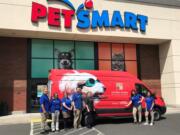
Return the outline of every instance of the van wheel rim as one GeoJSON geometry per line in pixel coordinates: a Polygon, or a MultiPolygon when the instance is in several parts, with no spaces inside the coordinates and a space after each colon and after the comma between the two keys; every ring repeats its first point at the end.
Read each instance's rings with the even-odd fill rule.
{"type": "Polygon", "coordinates": [[[154,112],[154,119],[157,120],[159,119],[160,115],[158,112],[154,112]]]}

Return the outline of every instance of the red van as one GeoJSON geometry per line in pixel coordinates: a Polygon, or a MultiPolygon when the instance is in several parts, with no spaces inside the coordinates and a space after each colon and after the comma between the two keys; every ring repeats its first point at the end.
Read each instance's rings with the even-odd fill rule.
{"type": "MultiPolygon", "coordinates": [[[[132,115],[132,107],[128,107],[126,106],[129,102],[131,94],[131,92],[134,88],[137,92],[144,96],[145,96],[148,91],[153,92],[152,90],[148,88],[145,84],[134,76],[130,74],[127,72],[113,71],[89,70],[68,70],[56,69],[52,69],[50,72],[49,76],[50,92],[52,96],[55,92],[58,93],[60,98],[62,98],[65,91],[71,94],[75,91],[77,86],[81,85],[83,94],[84,93],[91,92],[93,95],[96,113],[98,117],[131,117],[132,115]]],[[[164,101],[162,97],[156,94],[155,99],[155,119],[158,120],[166,111],[166,106],[164,101]]],[[[143,107],[145,106],[145,103],[142,103],[143,107]]]]}

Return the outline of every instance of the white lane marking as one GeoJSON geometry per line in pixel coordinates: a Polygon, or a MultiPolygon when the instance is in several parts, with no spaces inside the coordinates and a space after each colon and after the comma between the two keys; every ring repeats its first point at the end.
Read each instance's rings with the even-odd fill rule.
{"type": "Polygon", "coordinates": [[[40,135],[42,133],[40,132],[36,132],[38,133],[34,133],[33,135],[40,135]]]}
{"type": "MultiPolygon", "coordinates": [[[[37,126],[33,124],[35,123],[31,122],[31,126],[30,135],[37,135],[41,133],[39,132],[34,133],[34,131],[39,131],[37,130],[39,129],[40,131],[40,128],[36,128],[38,129],[33,130],[35,129],[33,128],[37,126]]],[[[92,129],[78,135],[86,135],[88,133],[92,131],[95,131],[99,133],[96,135],[106,135],[97,129],[93,127],[92,129]]],[[[84,129],[86,128],[84,127],[85,128],[80,128],[72,131],[65,134],[63,135],[69,135],[75,133],[84,129]]],[[[53,133],[51,134],[50,132],[50,135],[54,135],[58,133],[53,133]]]]}
{"type": "Polygon", "coordinates": [[[65,134],[63,135],[69,135],[73,133],[77,133],[76,132],[84,129],[86,128],[78,128],[80,129],[76,129],[72,131],[65,134]]]}
{"type": "Polygon", "coordinates": [[[83,133],[79,134],[80,135],[84,135],[92,131],[95,131],[92,129],[90,130],[89,130],[83,133]]]}
{"type": "Polygon", "coordinates": [[[31,126],[30,135],[33,135],[33,122],[31,122],[31,126]]]}
{"type": "MultiPolygon", "coordinates": [[[[106,135],[97,129],[93,127],[93,128],[83,133],[79,134],[80,135],[85,135],[90,132],[95,131],[99,134],[96,135],[106,135]]],[[[80,128],[72,131],[65,134],[63,135],[69,135],[77,132],[81,130],[85,129],[85,126],[84,128],[80,128]]],[[[57,133],[52,133],[49,135],[57,135],[57,133]]]]}
{"type": "Polygon", "coordinates": [[[78,128],[80,129],[75,129],[72,131],[65,134],[63,135],[67,135],[78,132],[79,131],[84,129],[86,128],[78,128]]]}
{"type": "Polygon", "coordinates": [[[94,130],[98,132],[98,135],[106,135],[97,129],[93,127],[94,130]]]}

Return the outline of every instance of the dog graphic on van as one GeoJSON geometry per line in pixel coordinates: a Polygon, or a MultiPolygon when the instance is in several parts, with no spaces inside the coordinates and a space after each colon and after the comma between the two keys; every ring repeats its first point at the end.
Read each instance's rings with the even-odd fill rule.
{"type": "Polygon", "coordinates": [[[59,82],[59,90],[60,88],[61,92],[65,92],[65,91],[69,93],[71,93],[75,92],[77,87],[81,87],[82,89],[82,93],[84,93],[91,92],[93,95],[98,94],[103,94],[105,92],[105,88],[104,84],[101,83],[97,78],[97,77],[89,73],[83,72],[81,73],[74,70],[74,73],[68,73],[64,74],[60,81],[59,82]]]}

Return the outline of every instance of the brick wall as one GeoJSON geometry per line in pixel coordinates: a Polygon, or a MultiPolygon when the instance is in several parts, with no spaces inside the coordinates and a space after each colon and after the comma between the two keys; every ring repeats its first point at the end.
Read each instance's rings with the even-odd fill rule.
{"type": "Polygon", "coordinates": [[[9,107],[9,111],[26,111],[26,104],[27,84],[27,39],[18,38],[0,37],[0,101],[5,101],[8,103],[9,107]]]}
{"type": "Polygon", "coordinates": [[[147,85],[148,86],[153,89],[156,93],[161,95],[161,89],[160,76],[160,72],[159,55],[159,46],[153,45],[140,45],[139,48],[140,66],[139,64],[141,72],[140,73],[140,77],[147,85]]]}

